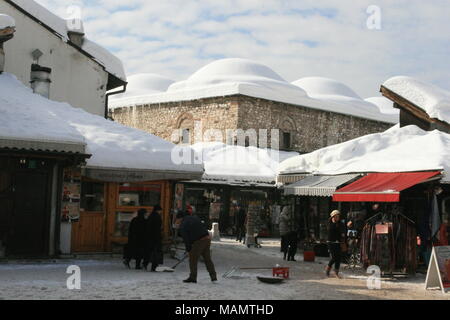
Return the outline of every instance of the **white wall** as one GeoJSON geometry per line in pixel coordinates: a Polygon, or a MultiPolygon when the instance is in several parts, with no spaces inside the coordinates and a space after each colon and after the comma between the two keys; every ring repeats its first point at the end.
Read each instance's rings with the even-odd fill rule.
{"type": "Polygon", "coordinates": [[[0,13],[11,15],[16,21],[16,32],[14,38],[4,44],[6,57],[5,71],[13,74],[26,85],[30,87],[30,74],[33,61],[31,52],[38,49],[45,54],[39,59],[39,65],[52,68],[52,83],[50,89],[50,99],[62,102],[67,102],[73,106],[84,109],[91,113],[104,116],[105,97],[108,74],[100,65],[87,57],[42,26],[4,1],[0,0],[0,13]]]}

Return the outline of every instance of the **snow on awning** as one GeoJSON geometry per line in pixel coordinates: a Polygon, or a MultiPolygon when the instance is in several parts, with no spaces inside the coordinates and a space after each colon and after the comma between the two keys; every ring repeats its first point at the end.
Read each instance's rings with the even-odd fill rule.
{"type": "Polygon", "coordinates": [[[0,137],[0,149],[19,150],[34,151],[55,153],[85,154],[85,144],[74,143],[54,141],[49,141],[26,139],[28,140],[3,138],[0,137]]]}
{"type": "Polygon", "coordinates": [[[336,191],[333,196],[333,201],[340,202],[400,202],[400,192],[420,183],[427,181],[429,179],[441,174],[441,171],[432,171],[430,172],[414,172],[392,173],[371,173],[355,182],[336,191]]]}
{"type": "Polygon", "coordinates": [[[359,174],[349,174],[351,175],[329,176],[308,176],[301,180],[291,185],[284,187],[284,194],[287,195],[308,196],[331,197],[334,193],[338,187],[346,183],[355,179],[361,175],[359,174]]]}

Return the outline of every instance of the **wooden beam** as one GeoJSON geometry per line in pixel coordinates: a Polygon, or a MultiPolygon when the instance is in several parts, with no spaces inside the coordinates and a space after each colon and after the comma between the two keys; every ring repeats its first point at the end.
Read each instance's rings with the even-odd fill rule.
{"type": "Polygon", "coordinates": [[[435,118],[431,118],[424,110],[415,104],[395,93],[389,89],[383,86],[382,85],[380,91],[383,96],[389,99],[394,102],[402,109],[407,111],[419,119],[424,121],[442,126],[450,130],[450,124],[444,121],[435,118]]]}

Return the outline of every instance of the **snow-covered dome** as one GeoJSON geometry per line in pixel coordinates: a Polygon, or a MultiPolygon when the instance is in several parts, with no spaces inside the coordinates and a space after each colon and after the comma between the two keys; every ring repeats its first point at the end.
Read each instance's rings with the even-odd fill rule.
{"type": "Polygon", "coordinates": [[[128,77],[128,81],[127,90],[124,94],[116,95],[111,98],[114,100],[124,98],[139,96],[158,93],[165,92],[168,88],[174,81],[161,75],[149,73],[141,73],[143,74],[138,74],[128,77]]]}
{"type": "Polygon", "coordinates": [[[290,84],[270,68],[260,63],[245,59],[239,58],[229,58],[215,61],[203,67],[192,75],[187,80],[178,82],[170,86],[168,91],[188,90],[223,85],[246,85],[262,87],[274,90],[287,89],[294,91],[297,94],[304,96],[306,95],[304,91],[290,84]]]}
{"type": "Polygon", "coordinates": [[[399,110],[393,107],[393,102],[390,100],[384,97],[371,97],[364,100],[375,105],[379,108],[380,112],[388,114],[393,114],[397,115],[401,112],[399,110]]]}
{"type": "Polygon", "coordinates": [[[348,86],[338,81],[332,79],[321,77],[306,77],[291,83],[301,88],[306,91],[308,95],[312,97],[317,96],[339,96],[352,98],[357,99],[361,99],[361,97],[357,94],[348,86]]]}
{"type": "Polygon", "coordinates": [[[4,14],[0,14],[0,29],[5,29],[11,27],[15,27],[15,19],[10,16],[4,14]]]}

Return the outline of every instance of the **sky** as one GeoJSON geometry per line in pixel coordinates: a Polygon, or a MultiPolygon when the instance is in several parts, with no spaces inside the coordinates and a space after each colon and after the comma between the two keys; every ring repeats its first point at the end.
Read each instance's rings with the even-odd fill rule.
{"type": "Polygon", "coordinates": [[[159,74],[177,81],[183,80],[203,66],[217,59],[238,57],[250,59],[267,65],[289,82],[310,76],[318,76],[332,78],[347,84],[364,98],[378,96],[380,85],[390,77],[398,75],[412,76],[450,90],[450,1],[445,0],[281,0],[108,0],[36,0],[41,4],[65,19],[81,14],[88,38],[104,46],[123,60],[127,75],[147,72],[159,74]]]}

